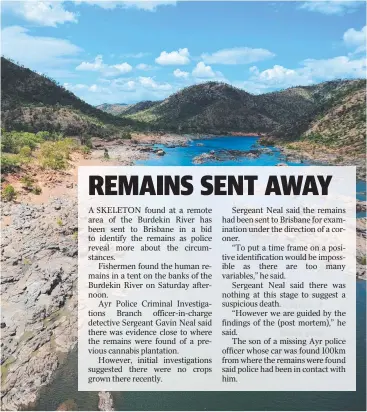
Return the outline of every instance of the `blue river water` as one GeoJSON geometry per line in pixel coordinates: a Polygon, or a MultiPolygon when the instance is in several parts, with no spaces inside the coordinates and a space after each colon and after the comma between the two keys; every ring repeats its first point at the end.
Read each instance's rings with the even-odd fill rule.
{"type": "MultiPolygon", "coordinates": [[[[113,392],[115,410],[134,410],[138,411],[153,410],[181,411],[208,410],[224,411],[229,410],[264,410],[285,411],[289,410],[310,411],[351,411],[366,410],[366,282],[358,279],[356,295],[357,331],[357,390],[353,392],[113,392]]],[[[69,356],[64,365],[60,368],[51,384],[42,389],[39,401],[35,406],[35,410],[54,410],[67,399],[73,399],[79,410],[96,410],[98,401],[96,392],[77,392],[77,353],[75,349],[69,356]]],[[[169,147],[158,145],[166,152],[165,156],[160,157],[153,155],[148,159],[137,162],[136,165],[165,166],[186,166],[193,165],[193,158],[203,153],[219,149],[250,150],[258,147],[256,137],[224,137],[196,140],[185,147],[169,147]]],[[[271,166],[281,163],[297,166],[303,166],[311,163],[303,163],[287,162],[280,151],[271,147],[271,153],[265,153],[254,159],[242,158],[235,160],[219,162],[206,162],[205,165],[218,165],[271,166]]],[[[362,181],[357,181],[357,199],[366,200],[366,183],[362,181]]],[[[359,213],[356,217],[362,217],[363,213],[359,213]]]]}

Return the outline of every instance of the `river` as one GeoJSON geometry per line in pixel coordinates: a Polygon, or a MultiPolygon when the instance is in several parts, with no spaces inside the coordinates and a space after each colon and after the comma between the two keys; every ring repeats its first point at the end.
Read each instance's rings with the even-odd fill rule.
{"type": "MultiPolygon", "coordinates": [[[[351,392],[126,392],[113,392],[115,410],[134,410],[138,411],[151,410],[181,410],[185,411],[196,410],[216,410],[220,411],[233,410],[277,410],[281,411],[290,410],[305,410],[309,411],[324,410],[349,410],[353,411],[366,410],[366,282],[358,279],[356,292],[357,330],[357,392],[351,392]]],[[[76,404],[79,410],[96,410],[98,403],[98,394],[91,392],[77,392],[77,353],[75,349],[68,357],[67,361],[59,368],[53,381],[47,386],[42,388],[39,400],[35,406],[34,410],[55,410],[63,402],[68,399],[72,399],[76,404]]],[[[152,155],[149,159],[137,162],[136,165],[165,166],[187,166],[192,165],[192,159],[203,153],[219,149],[250,150],[257,147],[257,137],[227,137],[223,136],[209,139],[195,140],[186,147],[168,147],[157,145],[167,152],[165,156],[159,157],[152,155]]],[[[243,158],[221,162],[209,162],[204,165],[272,166],[282,162],[294,166],[302,166],[308,163],[286,162],[281,152],[274,148],[270,148],[272,153],[264,153],[255,159],[243,158]]],[[[357,181],[357,199],[366,200],[366,184],[362,181],[357,181]]],[[[357,214],[358,218],[365,214],[357,214]]]]}

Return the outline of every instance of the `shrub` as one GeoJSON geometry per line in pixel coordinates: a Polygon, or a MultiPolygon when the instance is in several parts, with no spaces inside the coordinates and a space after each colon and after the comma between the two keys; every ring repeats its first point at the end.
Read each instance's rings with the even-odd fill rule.
{"type": "Polygon", "coordinates": [[[62,226],[63,224],[62,219],[61,218],[57,218],[56,221],[57,225],[62,226]]]}
{"type": "Polygon", "coordinates": [[[41,131],[36,134],[36,135],[42,139],[44,141],[56,141],[60,140],[64,138],[64,135],[61,133],[46,131],[41,131]]]}
{"type": "Polygon", "coordinates": [[[56,142],[47,141],[41,144],[39,155],[39,159],[41,167],[45,168],[49,168],[55,170],[59,170],[67,168],[67,160],[69,159],[71,151],[75,148],[76,144],[73,139],[63,139],[65,140],[54,141],[56,142]]]}
{"type": "Polygon", "coordinates": [[[24,175],[20,180],[21,183],[23,183],[23,187],[29,190],[31,190],[33,187],[34,179],[31,177],[27,175],[24,175]]]}
{"type": "Polygon", "coordinates": [[[81,153],[84,155],[88,155],[91,151],[89,147],[85,145],[82,145],[80,148],[81,153]]]}
{"type": "Polygon", "coordinates": [[[36,195],[40,195],[42,192],[42,190],[40,186],[35,186],[34,188],[33,186],[32,193],[36,195]]]}
{"type": "Polygon", "coordinates": [[[30,158],[31,156],[32,149],[28,146],[22,146],[19,152],[20,157],[25,158],[30,158]]]}
{"type": "Polygon", "coordinates": [[[13,186],[9,184],[8,184],[3,188],[2,195],[3,199],[6,201],[11,201],[15,199],[16,197],[16,192],[13,186]]]}
{"type": "Polygon", "coordinates": [[[2,151],[6,153],[13,153],[18,154],[23,146],[28,146],[32,151],[40,143],[43,141],[42,135],[41,137],[33,133],[25,132],[19,132],[14,131],[10,132],[3,132],[2,137],[2,151]]]}
{"type": "Polygon", "coordinates": [[[66,168],[67,164],[65,157],[61,154],[56,152],[54,153],[50,152],[48,153],[43,155],[40,160],[41,167],[45,168],[49,168],[55,170],[61,170],[66,168]]]}
{"type": "Polygon", "coordinates": [[[132,137],[131,132],[129,130],[125,130],[121,133],[120,138],[123,139],[131,139],[132,137]]]}
{"type": "Polygon", "coordinates": [[[9,173],[13,171],[17,168],[19,167],[20,161],[19,156],[17,155],[1,153],[1,172],[4,173],[9,173]]]}
{"type": "Polygon", "coordinates": [[[296,150],[300,150],[299,147],[295,146],[291,144],[287,144],[285,147],[288,149],[298,151],[296,150]]]}

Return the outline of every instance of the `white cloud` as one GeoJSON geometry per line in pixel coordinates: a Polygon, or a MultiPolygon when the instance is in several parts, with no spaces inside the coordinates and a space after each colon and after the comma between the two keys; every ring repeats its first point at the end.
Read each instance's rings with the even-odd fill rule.
{"type": "Polygon", "coordinates": [[[113,65],[112,67],[118,70],[119,74],[125,74],[131,71],[132,70],[132,66],[129,64],[125,62],[121,64],[113,65]]]}
{"type": "Polygon", "coordinates": [[[183,48],[176,51],[169,52],[163,51],[161,52],[160,56],[155,59],[155,62],[161,65],[185,65],[190,63],[190,56],[189,52],[187,48],[183,48]]]}
{"type": "Polygon", "coordinates": [[[176,1],[149,1],[143,0],[145,1],[132,1],[124,2],[124,5],[126,8],[133,7],[143,10],[148,11],[156,11],[157,8],[161,6],[169,6],[176,5],[176,1]]]}
{"type": "Polygon", "coordinates": [[[109,1],[84,0],[80,1],[76,1],[75,4],[80,4],[84,3],[86,4],[95,5],[107,10],[111,10],[118,7],[125,8],[136,8],[141,10],[153,12],[157,10],[158,7],[163,6],[171,6],[176,5],[176,1],[172,0],[173,1],[149,1],[145,0],[131,1],[109,1]]]}
{"type": "Polygon", "coordinates": [[[261,71],[255,66],[250,68],[251,75],[248,81],[240,82],[235,82],[237,86],[242,87],[251,92],[257,93],[262,91],[285,88],[300,85],[308,85],[323,81],[332,80],[340,78],[364,78],[366,71],[366,62],[364,58],[359,58],[355,59],[345,56],[341,56],[329,59],[306,59],[301,63],[301,67],[293,69],[286,68],[280,65],[276,65],[269,69],[261,71]]]}
{"type": "Polygon", "coordinates": [[[97,55],[93,62],[83,62],[79,64],[76,68],[76,70],[85,71],[99,71],[103,70],[105,66],[103,62],[103,58],[102,55],[97,55]]]}
{"type": "Polygon", "coordinates": [[[99,72],[105,76],[111,77],[120,75],[128,73],[132,70],[132,66],[125,62],[120,64],[110,65],[103,63],[103,55],[97,55],[93,62],[83,62],[79,64],[76,68],[76,70],[81,71],[92,71],[99,72]]]}
{"type": "Polygon", "coordinates": [[[64,3],[59,1],[31,1],[14,1],[4,2],[5,9],[7,9],[20,16],[25,20],[38,25],[55,27],[59,24],[62,24],[68,22],[77,22],[77,15],[67,10],[64,7],[64,3]]]}
{"type": "Polygon", "coordinates": [[[189,77],[189,72],[183,71],[179,69],[175,69],[173,73],[176,78],[181,78],[185,79],[189,77]]]}
{"type": "Polygon", "coordinates": [[[139,59],[150,55],[152,53],[144,52],[139,52],[137,53],[132,53],[124,54],[123,57],[130,58],[139,59]]]}
{"type": "Polygon", "coordinates": [[[310,73],[306,73],[302,70],[296,71],[298,70],[288,69],[279,65],[274,65],[273,68],[265,70],[261,72],[257,70],[253,70],[252,73],[254,73],[254,78],[256,81],[272,87],[278,87],[282,88],[300,84],[309,84],[313,82],[309,74],[310,73]]]}
{"type": "Polygon", "coordinates": [[[97,92],[98,90],[98,86],[95,84],[94,84],[89,87],[89,91],[93,92],[97,92]]]}
{"type": "Polygon", "coordinates": [[[366,26],[364,26],[360,31],[356,30],[353,28],[348,29],[344,34],[343,36],[343,40],[346,46],[350,48],[356,48],[356,53],[361,52],[366,50],[366,37],[367,33],[366,30],[366,26]]]}
{"type": "Polygon", "coordinates": [[[136,66],[136,69],[144,71],[147,71],[154,70],[154,67],[150,65],[142,63],[136,66]]]}
{"type": "Polygon", "coordinates": [[[331,80],[337,78],[364,78],[366,74],[366,61],[364,57],[355,59],[345,56],[340,56],[335,58],[318,60],[312,59],[308,59],[303,62],[304,66],[305,66],[304,71],[310,73],[311,78],[318,80],[331,80]]]}
{"type": "MultiPolygon", "coordinates": [[[[42,37],[30,35],[28,29],[18,26],[10,26],[1,30],[1,36],[2,54],[34,70],[53,76],[63,70],[66,65],[74,61],[75,57],[80,53],[82,49],[75,45],[68,40],[50,37],[42,37]]],[[[72,75],[66,72],[62,75],[72,75]]]]}
{"type": "Polygon", "coordinates": [[[141,85],[149,89],[158,90],[171,90],[172,88],[172,86],[170,84],[166,83],[157,83],[153,78],[149,77],[139,77],[139,81],[141,85]]]}
{"type": "Polygon", "coordinates": [[[131,103],[144,100],[160,100],[165,98],[179,88],[177,85],[173,86],[167,83],[161,83],[150,77],[139,77],[137,78],[130,78],[100,79],[101,85],[95,84],[88,85],[86,84],[75,84],[65,83],[64,86],[75,93],[81,98],[92,104],[100,104],[105,102],[112,103],[120,102],[131,103]]]}
{"type": "Polygon", "coordinates": [[[256,62],[271,58],[275,56],[275,54],[265,49],[259,48],[237,47],[238,48],[223,49],[218,51],[211,54],[205,53],[201,55],[202,60],[206,63],[213,64],[225,64],[230,65],[243,64],[247,64],[256,62]]]}
{"type": "Polygon", "coordinates": [[[333,0],[331,1],[308,1],[301,4],[300,8],[303,9],[314,12],[318,12],[324,14],[331,15],[335,14],[338,15],[342,15],[348,13],[353,12],[364,3],[361,1],[343,1],[333,0]]]}
{"type": "Polygon", "coordinates": [[[74,85],[70,83],[64,83],[63,87],[64,86],[67,89],[73,91],[80,90],[84,90],[88,89],[88,86],[84,84],[76,84],[74,85]]]}
{"type": "Polygon", "coordinates": [[[192,73],[193,76],[199,78],[211,78],[216,77],[216,75],[212,69],[211,66],[205,65],[205,63],[203,62],[199,62],[193,70],[192,73]]]}

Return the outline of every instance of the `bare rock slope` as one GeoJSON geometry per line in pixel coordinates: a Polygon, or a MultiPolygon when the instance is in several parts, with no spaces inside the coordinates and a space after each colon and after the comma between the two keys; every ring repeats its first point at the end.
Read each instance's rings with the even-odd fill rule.
{"type": "Polygon", "coordinates": [[[77,276],[77,239],[75,235],[77,228],[77,203],[71,200],[56,199],[43,206],[31,206],[20,204],[3,204],[3,219],[11,219],[10,224],[2,228],[2,287],[1,291],[2,309],[1,329],[2,335],[1,367],[2,375],[2,398],[1,405],[3,410],[18,410],[21,405],[26,405],[35,401],[40,387],[49,382],[53,373],[66,353],[75,345],[77,338],[77,316],[75,288],[77,276]]]}

